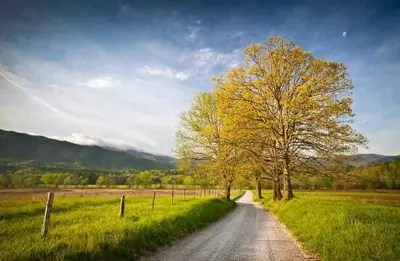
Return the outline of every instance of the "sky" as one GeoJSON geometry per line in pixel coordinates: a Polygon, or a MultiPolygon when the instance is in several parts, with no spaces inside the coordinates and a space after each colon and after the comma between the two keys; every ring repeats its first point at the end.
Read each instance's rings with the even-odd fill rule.
{"type": "Polygon", "coordinates": [[[360,153],[376,153],[390,155],[400,155],[400,1],[189,1],[155,1],[45,0],[37,1],[1,0],[0,11],[0,128],[49,137],[89,145],[110,145],[120,148],[134,148],[152,153],[172,155],[180,114],[189,108],[195,92],[212,90],[212,77],[227,72],[229,68],[243,64],[243,50],[246,45],[264,40],[270,35],[277,35],[293,41],[316,56],[344,63],[355,86],[353,97],[355,117],[354,127],[369,139],[369,148],[361,148],[360,153]]]}

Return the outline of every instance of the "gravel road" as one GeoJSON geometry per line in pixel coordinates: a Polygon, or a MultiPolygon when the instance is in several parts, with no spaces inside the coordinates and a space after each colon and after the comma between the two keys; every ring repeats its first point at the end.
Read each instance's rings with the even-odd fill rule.
{"type": "Polygon", "coordinates": [[[305,260],[303,254],[297,246],[295,242],[279,222],[260,206],[252,201],[252,193],[247,191],[237,202],[237,207],[225,217],[203,229],[200,230],[182,239],[176,241],[169,246],[163,247],[151,255],[140,259],[142,261],[154,261],[158,260],[171,261],[209,261],[213,260],[218,261],[242,261],[246,260],[283,261],[305,260]]]}

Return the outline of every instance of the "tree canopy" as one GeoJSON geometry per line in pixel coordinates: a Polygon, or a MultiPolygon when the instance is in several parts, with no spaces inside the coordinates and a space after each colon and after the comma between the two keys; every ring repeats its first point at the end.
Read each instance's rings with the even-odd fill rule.
{"type": "Polygon", "coordinates": [[[291,182],[292,176],[300,172],[305,172],[317,174],[320,169],[328,166],[342,157],[355,153],[358,146],[367,144],[363,135],[352,128],[353,116],[351,95],[353,87],[345,65],[315,57],[309,52],[304,51],[292,41],[286,41],[279,37],[271,37],[261,43],[252,43],[244,49],[245,60],[244,65],[232,69],[224,75],[215,77],[214,91],[207,93],[201,93],[197,95],[192,106],[181,118],[182,126],[178,133],[178,157],[194,160],[202,160],[202,166],[212,166],[209,172],[212,175],[235,178],[236,165],[248,164],[247,170],[257,176],[256,181],[264,178],[274,180],[274,198],[281,199],[280,186],[282,177],[284,189],[283,198],[288,200],[293,196],[291,182]]]}

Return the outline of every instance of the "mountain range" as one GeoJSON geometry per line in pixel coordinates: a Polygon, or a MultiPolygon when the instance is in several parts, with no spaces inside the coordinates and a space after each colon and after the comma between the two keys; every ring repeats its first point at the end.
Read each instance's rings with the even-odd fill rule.
{"type": "Polygon", "coordinates": [[[381,163],[394,160],[399,157],[400,157],[400,155],[394,156],[389,156],[377,154],[357,154],[356,157],[355,162],[352,164],[358,167],[359,166],[363,166],[368,165],[381,163]]]}
{"type": "Polygon", "coordinates": [[[56,140],[41,136],[36,136],[12,131],[0,130],[0,158],[18,161],[32,161],[37,164],[62,167],[75,168],[84,168],[108,170],[137,169],[135,170],[156,169],[168,169],[175,168],[175,159],[169,156],[155,155],[149,153],[133,150],[120,150],[112,148],[105,148],[98,146],[79,145],[65,141],[56,140]]]}
{"type": "MultiPolygon", "coordinates": [[[[172,157],[161,155],[156,155],[132,149],[122,150],[116,148],[95,146],[81,145],[64,141],[56,140],[41,136],[36,136],[12,131],[0,130],[0,158],[18,161],[32,161],[37,164],[52,166],[74,168],[83,168],[109,170],[136,169],[136,170],[155,169],[170,169],[176,167],[176,159],[172,157]]],[[[400,156],[388,156],[376,154],[358,154],[355,161],[350,164],[360,166],[380,163],[393,160],[400,156]]]]}

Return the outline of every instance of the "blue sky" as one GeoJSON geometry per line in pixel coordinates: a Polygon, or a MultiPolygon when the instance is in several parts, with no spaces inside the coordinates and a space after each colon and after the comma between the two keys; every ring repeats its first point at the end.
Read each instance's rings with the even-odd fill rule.
{"type": "Polygon", "coordinates": [[[257,1],[62,1],[45,0],[41,1],[2,1],[0,12],[0,128],[42,135],[83,144],[110,144],[121,147],[133,147],[154,153],[172,155],[176,130],[181,112],[189,107],[194,94],[201,90],[212,90],[212,76],[226,72],[231,67],[241,64],[243,60],[242,49],[251,42],[260,42],[273,33],[293,41],[316,56],[345,63],[355,86],[354,95],[355,127],[366,135],[370,142],[369,149],[359,151],[392,155],[400,155],[400,7],[395,1],[257,1]]]}

